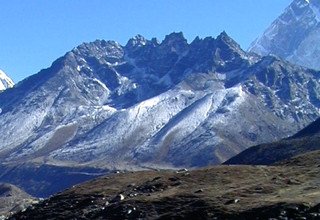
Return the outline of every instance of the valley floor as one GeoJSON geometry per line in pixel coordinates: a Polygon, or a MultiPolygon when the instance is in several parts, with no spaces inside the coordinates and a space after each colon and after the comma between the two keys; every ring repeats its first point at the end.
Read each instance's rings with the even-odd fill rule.
{"type": "Polygon", "coordinates": [[[272,218],[279,219],[320,219],[320,182],[319,151],[315,154],[309,154],[307,158],[294,159],[294,163],[287,162],[277,166],[218,166],[192,171],[185,170],[175,171],[170,170],[130,172],[119,173],[99,178],[71,188],[28,209],[15,215],[12,219],[140,219],[266,219],[272,218]],[[297,160],[309,160],[307,164],[297,163],[297,160]],[[310,160],[314,160],[313,164],[310,160]]]}

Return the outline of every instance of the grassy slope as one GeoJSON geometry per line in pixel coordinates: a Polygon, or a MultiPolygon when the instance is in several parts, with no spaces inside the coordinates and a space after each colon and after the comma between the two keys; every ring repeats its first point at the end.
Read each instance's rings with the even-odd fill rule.
{"type": "MultiPolygon", "coordinates": [[[[23,213],[16,215],[16,219],[44,219],[64,218],[69,219],[75,217],[79,219],[100,219],[149,218],[153,219],[158,218],[162,219],[173,218],[211,219],[215,217],[222,219],[248,219],[260,216],[277,217],[286,209],[286,215],[295,217],[308,216],[307,212],[315,211],[308,208],[320,204],[320,169],[316,163],[318,162],[317,156],[313,157],[306,155],[300,161],[315,160],[312,162],[298,166],[288,161],[283,165],[273,166],[219,166],[186,172],[178,173],[174,171],[146,171],[115,174],[110,176],[103,177],[72,188],[45,201],[23,213]],[[120,193],[126,197],[121,201],[114,200],[120,193]]],[[[320,156],[319,151],[316,155],[320,156]]]]}

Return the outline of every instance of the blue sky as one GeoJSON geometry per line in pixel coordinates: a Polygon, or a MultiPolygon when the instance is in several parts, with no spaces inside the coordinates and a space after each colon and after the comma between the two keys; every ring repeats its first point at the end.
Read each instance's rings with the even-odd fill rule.
{"type": "Polygon", "coordinates": [[[16,83],[28,76],[36,73],[41,69],[49,67],[54,60],[81,43],[98,39],[115,40],[124,45],[130,37],[140,34],[148,38],[156,37],[161,41],[166,34],[176,31],[182,31],[190,43],[196,36],[204,37],[209,36],[215,37],[224,30],[246,49],[251,42],[290,4],[291,0],[27,0],[2,0],[0,4],[0,66],[16,83]]]}

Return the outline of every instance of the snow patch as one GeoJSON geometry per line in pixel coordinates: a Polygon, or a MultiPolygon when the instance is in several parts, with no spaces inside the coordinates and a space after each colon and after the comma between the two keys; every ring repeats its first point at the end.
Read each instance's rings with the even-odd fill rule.
{"type": "Polygon", "coordinates": [[[12,88],[14,85],[13,81],[1,70],[0,71],[0,91],[4,90],[8,88],[12,88]]]}
{"type": "Polygon", "coordinates": [[[99,80],[95,78],[92,80],[97,83],[103,88],[107,91],[109,91],[109,90],[104,83],[103,83],[99,80]]]}

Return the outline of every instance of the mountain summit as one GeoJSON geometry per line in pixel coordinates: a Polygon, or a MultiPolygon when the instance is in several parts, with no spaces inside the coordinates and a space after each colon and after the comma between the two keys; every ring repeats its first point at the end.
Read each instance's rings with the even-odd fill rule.
{"type": "Polygon", "coordinates": [[[13,81],[1,70],[0,71],[0,92],[8,88],[12,88],[14,85],[13,81]]]}
{"type": "Polygon", "coordinates": [[[269,54],[273,54],[289,61],[309,68],[320,69],[320,64],[318,61],[320,57],[319,53],[320,49],[320,1],[316,0],[294,0],[289,7],[287,7],[282,15],[277,18],[263,34],[263,35],[254,41],[250,46],[249,51],[257,53],[264,56],[269,54]]]}

